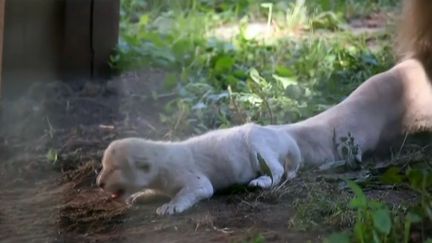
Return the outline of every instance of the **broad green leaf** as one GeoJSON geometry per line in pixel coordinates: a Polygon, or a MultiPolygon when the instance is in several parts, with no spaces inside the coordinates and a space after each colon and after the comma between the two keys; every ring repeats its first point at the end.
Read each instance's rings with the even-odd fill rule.
{"type": "Polygon", "coordinates": [[[383,207],[384,205],[384,204],[376,200],[369,200],[368,202],[368,206],[372,209],[378,209],[383,207]]]}
{"type": "Polygon", "coordinates": [[[341,22],[339,18],[335,13],[331,12],[322,12],[322,13],[312,19],[311,24],[311,26],[315,29],[323,29],[336,30],[340,28],[340,22],[341,22]]]}
{"type": "Polygon", "coordinates": [[[355,194],[355,198],[352,199],[350,203],[351,206],[355,208],[366,208],[367,206],[367,200],[366,196],[362,190],[355,182],[349,180],[348,179],[347,184],[354,193],[355,194]]]}
{"type": "Polygon", "coordinates": [[[277,66],[275,71],[278,76],[285,77],[291,77],[291,78],[295,77],[294,71],[293,70],[283,66],[277,66]]]}
{"type": "Polygon", "coordinates": [[[408,212],[406,216],[406,220],[407,220],[411,223],[417,223],[421,222],[422,218],[421,216],[420,216],[416,213],[412,212],[408,212]]]}
{"type": "Polygon", "coordinates": [[[402,181],[402,175],[399,173],[401,172],[400,168],[396,167],[390,167],[390,168],[386,170],[384,174],[380,176],[380,180],[384,183],[389,184],[400,184],[402,181]]]}
{"type": "Polygon", "coordinates": [[[54,164],[56,163],[58,159],[58,155],[57,151],[53,150],[55,149],[51,149],[47,152],[46,156],[47,160],[52,163],[54,164]]]}
{"type": "Polygon", "coordinates": [[[350,243],[350,235],[348,233],[344,232],[340,233],[336,233],[332,234],[324,240],[324,243],[350,243]]]}
{"type": "Polygon", "coordinates": [[[407,172],[407,176],[410,182],[411,187],[415,188],[413,189],[422,190],[423,188],[423,180],[425,175],[424,174],[422,170],[418,169],[409,169],[407,172]]]}
{"type": "Polygon", "coordinates": [[[232,86],[236,86],[238,82],[240,82],[239,78],[238,80],[234,75],[228,75],[226,78],[226,84],[232,86]]]}
{"type": "Polygon", "coordinates": [[[365,225],[361,222],[357,221],[354,226],[354,233],[357,240],[357,242],[365,243],[365,238],[366,232],[365,225]]]}
{"type": "Polygon", "coordinates": [[[357,197],[353,198],[350,202],[350,206],[353,208],[359,209],[362,208],[366,208],[367,206],[367,201],[360,197],[357,197]]]}
{"type": "Polygon", "coordinates": [[[250,78],[257,84],[258,84],[262,85],[267,83],[267,82],[259,73],[255,68],[252,68],[249,73],[250,78]]]}
{"type": "Polygon", "coordinates": [[[273,4],[271,3],[263,3],[262,2],[261,7],[266,8],[271,8],[273,4]]]}
{"type": "Polygon", "coordinates": [[[291,78],[286,77],[282,77],[275,74],[272,75],[275,80],[281,83],[282,87],[285,89],[290,85],[297,85],[297,81],[291,78]]]}
{"type": "Polygon", "coordinates": [[[392,222],[390,216],[390,211],[387,209],[380,209],[373,212],[372,213],[372,217],[374,225],[374,226],[378,231],[387,235],[389,234],[392,226],[392,222]]]}
{"type": "Polygon", "coordinates": [[[167,75],[164,81],[164,88],[168,89],[166,90],[171,90],[176,87],[178,79],[178,75],[174,74],[175,73],[171,73],[167,75]]]}
{"type": "Polygon", "coordinates": [[[137,24],[141,27],[144,27],[148,24],[149,20],[149,16],[145,14],[146,15],[142,15],[139,19],[139,23],[137,24]]]}
{"type": "Polygon", "coordinates": [[[374,229],[372,233],[373,237],[373,242],[376,243],[381,243],[381,241],[376,231],[374,229]]]}
{"type": "Polygon", "coordinates": [[[234,64],[234,60],[232,57],[225,55],[221,55],[223,56],[219,56],[216,61],[214,67],[215,72],[217,73],[221,73],[226,72],[231,70],[234,64]]]}

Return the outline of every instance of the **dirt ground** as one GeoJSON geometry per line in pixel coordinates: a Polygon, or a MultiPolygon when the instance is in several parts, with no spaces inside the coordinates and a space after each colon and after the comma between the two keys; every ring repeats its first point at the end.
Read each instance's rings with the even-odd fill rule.
{"type": "Polygon", "coordinates": [[[102,241],[125,242],[162,242],[221,241],[225,242],[258,241],[264,237],[266,241],[319,240],[326,231],[309,232],[307,233],[288,230],[289,220],[293,213],[288,198],[278,203],[269,203],[258,199],[260,192],[230,192],[216,196],[211,200],[206,201],[184,214],[178,216],[162,217],[155,216],[155,209],[162,202],[159,200],[129,208],[122,203],[112,200],[95,186],[96,175],[100,168],[100,160],[103,150],[112,139],[128,136],[136,136],[164,138],[169,137],[169,129],[158,124],[158,115],[164,103],[171,98],[169,94],[155,102],[149,90],[158,90],[160,81],[164,79],[164,74],[156,70],[148,70],[144,72],[124,75],[103,85],[95,83],[82,85],[78,84],[68,85],[60,83],[35,84],[23,95],[16,99],[3,101],[1,117],[0,155],[1,166],[0,177],[0,242],[98,242],[102,241]]]}
{"type": "MultiPolygon", "coordinates": [[[[155,215],[156,207],[161,204],[159,200],[131,207],[112,200],[95,186],[96,175],[100,168],[100,160],[103,150],[112,139],[128,136],[139,136],[162,139],[172,136],[169,129],[158,123],[158,115],[165,103],[173,97],[168,93],[155,101],[149,90],[158,90],[165,74],[154,69],[124,75],[103,85],[94,83],[66,85],[61,83],[35,84],[25,94],[14,100],[5,100],[2,105],[0,143],[0,242],[7,242],[209,242],[308,242],[319,242],[332,230],[349,226],[350,220],[340,221],[335,225],[327,225],[328,222],[314,222],[319,226],[304,230],[295,226],[294,219],[300,198],[306,198],[312,187],[323,186],[322,176],[314,172],[305,173],[284,187],[283,192],[276,193],[247,190],[243,188],[233,189],[220,193],[210,200],[204,201],[185,213],[177,216],[159,217],[155,215]]],[[[394,203],[411,199],[413,195],[398,191],[383,193],[378,189],[373,193],[394,203]]],[[[328,195],[342,194],[337,183],[326,183],[328,195]]]]}

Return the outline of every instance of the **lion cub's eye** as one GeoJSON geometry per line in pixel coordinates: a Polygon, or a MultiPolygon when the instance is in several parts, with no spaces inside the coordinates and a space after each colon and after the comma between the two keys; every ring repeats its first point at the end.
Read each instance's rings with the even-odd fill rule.
{"type": "Polygon", "coordinates": [[[148,172],[150,169],[150,164],[143,162],[142,162],[138,164],[138,168],[146,172],[148,172]]]}

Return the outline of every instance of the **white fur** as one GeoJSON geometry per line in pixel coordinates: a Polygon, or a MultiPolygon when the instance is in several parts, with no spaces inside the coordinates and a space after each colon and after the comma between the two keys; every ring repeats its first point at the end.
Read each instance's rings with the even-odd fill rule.
{"type": "MultiPolygon", "coordinates": [[[[279,183],[283,177],[286,160],[290,161],[297,169],[301,163],[299,148],[293,139],[286,133],[279,133],[274,129],[252,124],[246,124],[241,126],[225,129],[216,130],[181,142],[158,142],[135,138],[122,139],[112,142],[104,153],[103,164],[103,169],[98,178],[98,184],[105,183],[104,190],[114,192],[120,189],[124,191],[127,196],[135,192],[137,188],[158,190],[172,196],[172,200],[157,209],[157,214],[170,214],[182,212],[200,200],[211,197],[214,191],[236,184],[247,184],[263,188],[268,188],[279,183]],[[257,158],[258,153],[262,156],[271,172],[271,176],[264,175],[257,158]],[[145,172],[139,169],[141,163],[149,164],[150,170],[145,172]]],[[[294,178],[296,170],[288,175],[289,178],[294,178]]]]}

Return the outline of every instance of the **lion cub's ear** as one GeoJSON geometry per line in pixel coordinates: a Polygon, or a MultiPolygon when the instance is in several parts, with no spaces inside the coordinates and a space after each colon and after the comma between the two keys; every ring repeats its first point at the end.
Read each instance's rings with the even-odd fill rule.
{"type": "Polygon", "coordinates": [[[143,171],[145,172],[149,172],[150,171],[150,167],[151,167],[150,163],[141,161],[136,161],[137,168],[138,168],[143,171]]]}
{"type": "Polygon", "coordinates": [[[151,165],[148,158],[143,156],[133,156],[133,160],[136,167],[137,168],[145,172],[146,172],[150,171],[151,165]]]}

